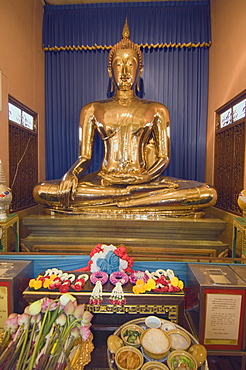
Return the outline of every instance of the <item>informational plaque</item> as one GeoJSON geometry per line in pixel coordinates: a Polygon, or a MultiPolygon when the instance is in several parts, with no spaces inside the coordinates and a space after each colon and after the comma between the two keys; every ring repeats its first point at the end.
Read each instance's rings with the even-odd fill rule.
{"type": "Polygon", "coordinates": [[[9,314],[9,284],[4,282],[0,282],[0,334],[4,329],[3,330],[4,323],[9,314]]]}
{"type": "Polygon", "coordinates": [[[244,291],[237,290],[205,290],[205,311],[204,334],[203,344],[207,346],[213,346],[214,349],[218,345],[219,347],[224,346],[224,348],[240,348],[242,337],[242,328],[244,319],[243,315],[244,309],[243,310],[244,302],[244,291]]]}

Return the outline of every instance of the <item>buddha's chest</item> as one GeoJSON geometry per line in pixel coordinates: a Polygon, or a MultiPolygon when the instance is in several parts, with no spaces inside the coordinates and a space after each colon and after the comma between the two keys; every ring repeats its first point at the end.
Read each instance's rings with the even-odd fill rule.
{"type": "Polygon", "coordinates": [[[136,135],[138,136],[145,132],[151,128],[154,117],[149,114],[147,107],[143,106],[136,105],[131,107],[117,106],[111,106],[111,109],[105,110],[101,116],[97,118],[98,126],[100,126],[100,131],[104,131],[107,136],[112,135],[112,133],[120,133],[124,135],[136,135]]]}

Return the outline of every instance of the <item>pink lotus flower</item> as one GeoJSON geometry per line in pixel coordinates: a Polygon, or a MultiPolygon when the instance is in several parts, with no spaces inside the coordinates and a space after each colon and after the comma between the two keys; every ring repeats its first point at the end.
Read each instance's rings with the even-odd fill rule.
{"type": "Polygon", "coordinates": [[[29,315],[25,313],[24,313],[18,316],[18,325],[20,326],[24,325],[22,326],[27,326],[28,322],[29,324],[30,319],[30,315],[29,315]]]}
{"type": "Polygon", "coordinates": [[[86,304],[80,304],[82,305],[78,305],[75,309],[73,314],[76,319],[82,318],[84,313],[85,305],[86,304]]]}
{"type": "Polygon", "coordinates": [[[16,331],[18,327],[18,315],[15,317],[9,317],[5,320],[4,325],[4,330],[8,331],[9,330],[11,334],[14,334],[16,331]]]}
{"type": "Polygon", "coordinates": [[[45,298],[41,299],[42,306],[41,307],[41,312],[45,312],[48,308],[49,311],[54,311],[57,307],[59,303],[52,300],[53,299],[48,298],[45,298]]]}
{"type": "Polygon", "coordinates": [[[90,331],[88,327],[86,326],[81,326],[80,329],[80,334],[82,338],[83,341],[86,341],[89,337],[91,332],[90,331]]]}
{"type": "Polygon", "coordinates": [[[65,311],[66,315],[70,315],[74,313],[75,309],[74,303],[70,300],[65,306],[64,309],[64,313],[65,311]]]}
{"type": "Polygon", "coordinates": [[[7,317],[11,319],[14,318],[18,318],[19,315],[16,313],[12,313],[7,317]]]}
{"type": "Polygon", "coordinates": [[[71,336],[72,336],[76,339],[79,335],[80,333],[79,328],[76,326],[71,329],[71,334],[70,332],[71,336]]]}
{"type": "Polygon", "coordinates": [[[93,316],[89,311],[85,311],[82,318],[82,325],[90,327],[88,326],[91,326],[91,320],[93,317],[93,316]]]}
{"type": "Polygon", "coordinates": [[[56,324],[60,326],[64,326],[66,323],[67,319],[65,314],[61,314],[56,320],[56,324]]]}

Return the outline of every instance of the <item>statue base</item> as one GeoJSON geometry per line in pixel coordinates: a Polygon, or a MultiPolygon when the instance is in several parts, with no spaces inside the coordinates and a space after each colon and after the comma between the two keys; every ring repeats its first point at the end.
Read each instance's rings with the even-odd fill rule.
{"type": "Polygon", "coordinates": [[[146,208],[142,207],[128,208],[121,208],[115,207],[109,206],[111,207],[92,207],[75,208],[68,211],[67,210],[51,208],[45,209],[45,213],[51,215],[56,215],[79,216],[82,218],[99,219],[116,219],[123,220],[121,219],[140,220],[161,220],[167,218],[191,218],[195,219],[203,217],[205,213],[203,210],[198,211],[198,210],[187,209],[185,210],[176,210],[158,207],[159,208],[146,208]]]}
{"type": "Polygon", "coordinates": [[[191,217],[187,213],[187,217],[168,217],[162,214],[148,214],[121,212],[120,214],[104,213],[94,213],[79,215],[65,215],[53,210],[51,215],[31,215],[23,218],[23,224],[31,234],[22,241],[23,251],[61,253],[76,253],[89,254],[92,248],[98,244],[112,244],[116,246],[123,245],[127,248],[128,252],[136,259],[149,260],[154,260],[160,258],[165,259],[166,256],[194,256],[217,257],[227,249],[228,245],[223,243],[219,240],[221,233],[224,231],[226,224],[223,220],[215,218],[201,218],[201,214],[191,217]]]}

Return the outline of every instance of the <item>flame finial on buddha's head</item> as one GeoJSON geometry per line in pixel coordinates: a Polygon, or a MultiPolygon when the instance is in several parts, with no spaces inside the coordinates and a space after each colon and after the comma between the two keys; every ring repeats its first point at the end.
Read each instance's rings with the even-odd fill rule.
{"type": "Polygon", "coordinates": [[[138,44],[136,44],[130,40],[130,32],[127,17],[122,31],[122,37],[121,41],[117,43],[111,48],[108,59],[108,69],[111,70],[113,57],[115,53],[118,49],[132,49],[136,51],[138,57],[138,61],[140,70],[144,69],[143,68],[143,62],[142,53],[138,44]]]}

